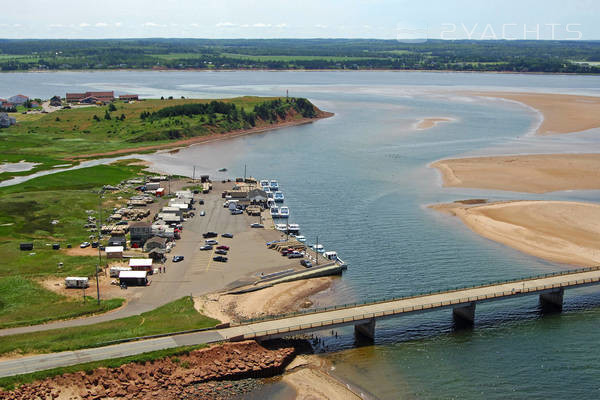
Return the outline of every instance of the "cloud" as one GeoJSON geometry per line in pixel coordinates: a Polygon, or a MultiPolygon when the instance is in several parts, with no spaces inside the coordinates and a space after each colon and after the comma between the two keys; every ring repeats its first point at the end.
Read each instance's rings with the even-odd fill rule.
{"type": "Polygon", "coordinates": [[[274,26],[277,28],[286,28],[289,26],[285,23],[281,23],[274,26]]]}
{"type": "Polygon", "coordinates": [[[66,26],[62,24],[49,24],[51,25],[47,25],[51,28],[62,28],[66,26]]]}
{"type": "Polygon", "coordinates": [[[159,24],[152,22],[146,22],[142,25],[145,27],[166,27],[166,25],[159,24]]]}
{"type": "Polygon", "coordinates": [[[79,24],[79,27],[89,27],[90,25],[90,24],[83,22],[79,24]]]}
{"type": "Polygon", "coordinates": [[[121,27],[123,25],[122,22],[116,22],[114,25],[117,27],[121,27]]]}
{"type": "Polygon", "coordinates": [[[22,27],[22,25],[18,23],[16,23],[12,25],[14,26],[12,27],[20,28],[18,27],[22,27]]]}
{"type": "Polygon", "coordinates": [[[251,26],[253,27],[260,28],[271,27],[271,24],[257,23],[256,23],[251,26]]]}
{"type": "Polygon", "coordinates": [[[108,25],[108,24],[103,22],[99,22],[95,24],[95,27],[107,27],[108,25]]]}
{"type": "Polygon", "coordinates": [[[216,24],[216,27],[233,27],[238,25],[230,22],[221,22],[216,24]]]}
{"type": "Polygon", "coordinates": [[[315,24],[317,25],[313,25],[317,28],[319,28],[324,29],[328,27],[327,25],[319,24],[315,24]]]}
{"type": "MultiPolygon", "coordinates": [[[[191,23],[190,26],[193,27],[198,27],[201,26],[197,23],[191,23]]],[[[218,24],[217,25],[218,27],[218,24]]]]}

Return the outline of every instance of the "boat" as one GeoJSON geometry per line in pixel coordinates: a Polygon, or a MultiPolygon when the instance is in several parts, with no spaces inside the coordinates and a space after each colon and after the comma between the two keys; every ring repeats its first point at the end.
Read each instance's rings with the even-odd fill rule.
{"type": "Polygon", "coordinates": [[[288,218],[290,214],[289,208],[286,206],[284,206],[279,209],[280,217],[283,218],[288,218]]]}
{"type": "Polygon", "coordinates": [[[275,201],[272,199],[268,198],[267,201],[267,205],[269,208],[274,207],[276,206],[275,201]]]}
{"type": "Polygon", "coordinates": [[[263,188],[263,191],[265,187],[269,187],[269,181],[267,180],[261,180],[260,183],[261,188],[263,188]]]}
{"type": "Polygon", "coordinates": [[[226,172],[227,170],[227,168],[222,168],[218,169],[218,172],[226,172]]]}
{"type": "Polygon", "coordinates": [[[281,203],[284,202],[284,194],[281,192],[279,191],[274,193],[274,198],[275,202],[281,203]]]}
{"type": "Polygon", "coordinates": [[[267,192],[267,195],[268,199],[273,199],[274,201],[274,193],[272,192],[267,192]]]}
{"type": "Polygon", "coordinates": [[[288,224],[287,227],[287,232],[290,234],[296,235],[299,234],[300,230],[300,228],[299,224],[288,224]]]}
{"type": "Polygon", "coordinates": [[[268,194],[271,193],[272,193],[269,187],[263,187],[263,191],[268,194]]]}
{"type": "Polygon", "coordinates": [[[282,232],[286,232],[287,228],[287,225],[285,224],[275,224],[276,231],[277,230],[282,232]]]}
{"type": "Polygon", "coordinates": [[[306,241],[306,237],[302,235],[298,235],[297,234],[296,239],[299,241],[304,243],[306,241]]]}
{"type": "Polygon", "coordinates": [[[312,248],[313,250],[319,252],[319,253],[323,253],[324,251],[324,246],[321,244],[316,244],[312,246],[312,248]]]}
{"type": "Polygon", "coordinates": [[[271,190],[274,191],[278,191],[279,188],[278,183],[276,180],[271,180],[269,185],[271,190]]]}
{"type": "Polygon", "coordinates": [[[281,216],[281,214],[279,208],[275,206],[274,206],[270,208],[270,214],[273,218],[277,218],[281,216]]]}

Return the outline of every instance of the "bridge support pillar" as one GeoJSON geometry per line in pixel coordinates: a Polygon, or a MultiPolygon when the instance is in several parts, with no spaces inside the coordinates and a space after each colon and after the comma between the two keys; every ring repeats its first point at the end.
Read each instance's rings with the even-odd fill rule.
{"type": "Polygon", "coordinates": [[[470,303],[469,305],[458,307],[453,308],[453,318],[456,323],[460,323],[460,325],[466,325],[470,326],[474,325],[476,303],[470,303]]]}
{"type": "Polygon", "coordinates": [[[563,303],[564,289],[562,288],[555,291],[547,293],[540,294],[539,299],[540,297],[540,303],[543,311],[562,311],[563,303]]]}
{"type": "Polygon", "coordinates": [[[370,319],[369,322],[355,325],[355,335],[359,337],[363,337],[371,341],[374,341],[375,333],[375,326],[376,320],[374,319],[370,319]]]}

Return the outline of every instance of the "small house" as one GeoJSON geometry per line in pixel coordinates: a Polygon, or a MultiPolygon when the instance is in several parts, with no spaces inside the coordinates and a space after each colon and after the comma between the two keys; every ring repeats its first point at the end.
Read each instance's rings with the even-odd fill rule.
{"type": "Polygon", "coordinates": [[[127,94],[123,95],[119,95],[119,100],[130,101],[135,101],[139,100],[139,96],[136,94],[127,94]]]}
{"type": "Polygon", "coordinates": [[[106,257],[109,258],[123,258],[123,254],[124,248],[123,246],[109,246],[105,248],[106,257]]]}
{"type": "Polygon", "coordinates": [[[34,246],[34,244],[32,243],[20,243],[20,250],[23,251],[29,251],[33,250],[34,246]]]}
{"type": "Polygon", "coordinates": [[[19,94],[9,98],[8,100],[15,105],[22,105],[26,103],[29,99],[30,98],[26,96],[21,94],[19,94]]]}
{"type": "Polygon", "coordinates": [[[121,271],[129,271],[133,270],[129,267],[119,266],[111,266],[109,270],[110,277],[117,278],[119,277],[121,271]]]}
{"type": "Polygon", "coordinates": [[[122,246],[125,250],[127,241],[125,236],[111,236],[109,240],[108,241],[108,246],[122,246]]]}
{"type": "Polygon", "coordinates": [[[121,271],[119,274],[119,280],[120,284],[123,284],[129,286],[148,286],[148,281],[147,277],[148,273],[145,271],[141,271],[133,270],[131,271],[121,271]]]}
{"type": "Polygon", "coordinates": [[[149,258],[146,258],[142,259],[130,259],[129,262],[129,267],[134,271],[145,271],[151,274],[153,273],[153,260],[149,258]]]}
{"type": "Polygon", "coordinates": [[[165,250],[154,248],[148,254],[149,258],[153,259],[155,261],[160,263],[164,263],[166,261],[165,250]]]}
{"type": "Polygon", "coordinates": [[[147,191],[154,190],[156,190],[160,188],[160,183],[154,182],[147,182],[145,186],[147,191]]]}

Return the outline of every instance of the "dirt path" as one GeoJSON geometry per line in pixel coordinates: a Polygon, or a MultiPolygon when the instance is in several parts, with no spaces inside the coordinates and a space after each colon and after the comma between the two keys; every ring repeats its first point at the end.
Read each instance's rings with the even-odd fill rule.
{"type": "Polygon", "coordinates": [[[250,134],[259,133],[282,128],[301,125],[311,123],[320,119],[328,118],[334,115],[333,113],[319,111],[317,118],[304,118],[296,120],[284,122],[242,130],[237,130],[224,133],[220,133],[186,139],[158,145],[144,146],[123,149],[106,152],[81,155],[63,158],[68,161],[75,161],[84,159],[127,154],[151,150],[156,150],[167,149],[177,147],[183,147],[195,144],[211,142],[233,138],[250,134]]]}

